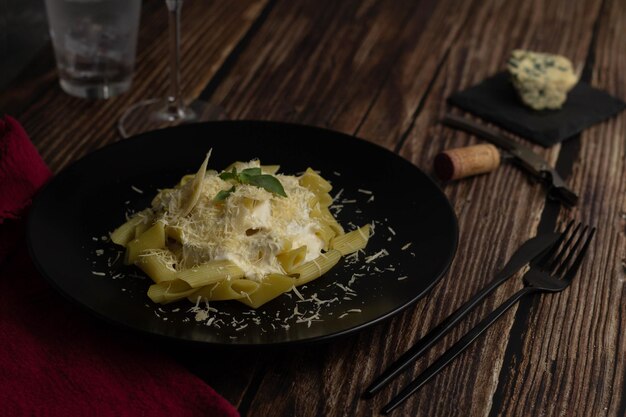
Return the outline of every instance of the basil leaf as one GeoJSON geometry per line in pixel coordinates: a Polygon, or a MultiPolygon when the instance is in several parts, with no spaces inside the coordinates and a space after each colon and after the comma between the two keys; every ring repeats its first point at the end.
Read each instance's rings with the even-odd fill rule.
{"type": "Polygon", "coordinates": [[[230,172],[223,172],[219,174],[219,176],[220,178],[225,181],[230,180],[238,180],[238,176],[236,173],[230,172]]]}
{"type": "Polygon", "coordinates": [[[269,192],[285,197],[287,196],[283,187],[279,180],[271,175],[263,174],[261,175],[253,176],[249,177],[249,184],[262,188],[269,192]]]}
{"type": "Polygon", "coordinates": [[[213,199],[213,202],[222,202],[227,198],[235,191],[235,186],[232,186],[231,188],[227,190],[223,190],[219,191],[213,199]]]}
{"type": "MultiPolygon", "coordinates": [[[[223,172],[218,175],[222,180],[227,181],[231,180],[236,183],[253,185],[264,189],[269,192],[282,196],[287,197],[283,187],[279,180],[273,176],[268,174],[263,174],[261,167],[255,167],[251,168],[247,168],[238,173],[235,167],[229,172],[223,172]]],[[[219,192],[214,199],[214,201],[222,201],[230,195],[234,190],[234,186],[229,190],[224,190],[219,192]]]]}
{"type": "Polygon", "coordinates": [[[248,168],[241,171],[241,174],[244,174],[250,176],[255,176],[262,175],[262,171],[260,167],[255,167],[251,168],[248,168]]]}
{"type": "Polygon", "coordinates": [[[238,174],[238,181],[243,184],[252,184],[250,179],[254,177],[262,175],[262,173],[261,168],[247,168],[242,171],[242,172],[238,174]]]}

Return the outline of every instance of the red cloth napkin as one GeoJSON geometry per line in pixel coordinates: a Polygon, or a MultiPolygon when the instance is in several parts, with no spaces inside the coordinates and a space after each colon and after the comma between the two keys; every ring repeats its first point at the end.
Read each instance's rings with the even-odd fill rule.
{"type": "Polygon", "coordinates": [[[206,384],[167,357],[152,351],[145,341],[123,334],[87,315],[63,299],[36,272],[28,256],[23,235],[23,217],[34,193],[51,175],[24,131],[14,119],[7,116],[0,120],[0,416],[29,416],[66,417],[95,416],[102,417],[145,416],[158,417],[213,416],[236,417],[238,413],[235,408],[206,384]]]}

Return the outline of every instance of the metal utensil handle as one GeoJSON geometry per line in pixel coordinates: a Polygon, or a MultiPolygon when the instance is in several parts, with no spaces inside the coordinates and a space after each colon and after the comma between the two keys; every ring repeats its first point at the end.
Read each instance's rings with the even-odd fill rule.
{"type": "Polygon", "coordinates": [[[396,408],[437,374],[444,368],[454,359],[465,350],[487,329],[510,308],[518,302],[523,297],[537,291],[537,289],[530,287],[525,287],[517,292],[497,308],[465,335],[424,371],[391,400],[381,411],[383,414],[387,414],[396,408]]]}
{"type": "Polygon", "coordinates": [[[461,320],[492,292],[527,263],[531,262],[548,248],[554,245],[560,235],[556,233],[549,233],[540,235],[532,238],[523,243],[513,254],[505,265],[487,285],[424,336],[411,347],[377,378],[372,382],[364,392],[364,396],[368,398],[374,395],[390,382],[393,378],[415,361],[429,348],[447,334],[449,330],[461,320]]]}
{"type": "Polygon", "coordinates": [[[376,379],[366,390],[364,394],[366,397],[370,397],[377,393],[401,372],[421,356],[427,350],[444,336],[460,321],[471,311],[485,298],[506,280],[512,274],[507,271],[503,270],[485,287],[434,328],[403,354],[376,379]]]}
{"type": "Polygon", "coordinates": [[[568,207],[572,207],[576,205],[578,200],[578,196],[567,188],[563,187],[551,186],[548,191],[548,197],[553,200],[558,201],[562,203],[568,207]]]}
{"type": "Polygon", "coordinates": [[[447,113],[441,122],[445,125],[459,129],[483,138],[508,151],[512,150],[516,147],[515,142],[501,135],[496,131],[466,118],[447,113]]]}

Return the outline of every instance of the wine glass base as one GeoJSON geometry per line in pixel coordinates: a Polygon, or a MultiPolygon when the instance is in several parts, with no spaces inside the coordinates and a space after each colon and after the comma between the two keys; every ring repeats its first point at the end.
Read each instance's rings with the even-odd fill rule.
{"type": "Polygon", "coordinates": [[[225,111],[218,105],[200,100],[195,100],[188,106],[177,109],[172,107],[165,99],[154,98],[145,100],[137,103],[126,109],[120,118],[117,126],[119,134],[122,138],[126,138],[146,132],[165,128],[187,123],[193,123],[226,119],[225,111]]]}

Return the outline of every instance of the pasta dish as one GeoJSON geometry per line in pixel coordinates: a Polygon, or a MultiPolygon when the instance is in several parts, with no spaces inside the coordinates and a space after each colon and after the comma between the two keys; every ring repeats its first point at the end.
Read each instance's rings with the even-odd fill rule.
{"type": "Polygon", "coordinates": [[[135,264],[155,282],[148,288],[148,295],[154,302],[164,304],[187,298],[192,302],[205,301],[235,300],[256,308],[286,292],[320,277],[338,263],[341,257],[365,248],[370,234],[370,224],[346,233],[330,211],[332,186],[310,167],[300,176],[278,174],[278,166],[261,165],[259,161],[236,162],[221,172],[207,169],[210,151],[196,175],[185,175],[175,187],[161,190],[152,201],[151,207],[135,214],[111,234],[112,242],[125,247],[125,264],[135,264]]]}

